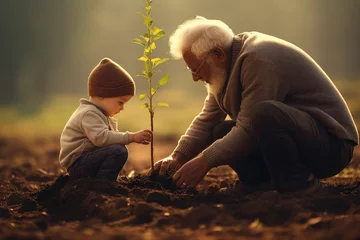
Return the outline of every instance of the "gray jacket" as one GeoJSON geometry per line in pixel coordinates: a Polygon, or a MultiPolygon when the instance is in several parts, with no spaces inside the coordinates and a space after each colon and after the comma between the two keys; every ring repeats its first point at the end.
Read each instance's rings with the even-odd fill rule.
{"type": "Polygon", "coordinates": [[[175,151],[182,153],[189,158],[193,158],[202,151],[204,156],[212,167],[223,164],[225,160],[235,156],[240,157],[248,155],[252,148],[252,144],[247,133],[250,129],[248,117],[249,112],[258,101],[273,100],[281,102],[305,112],[321,122],[329,132],[341,139],[349,139],[357,146],[359,137],[356,126],[346,103],[340,93],[327,75],[313,59],[301,49],[288,42],[271,36],[256,32],[245,32],[234,37],[231,51],[232,57],[227,79],[222,94],[218,96],[209,94],[205,100],[203,110],[193,121],[179,141],[175,151]],[[236,125],[225,137],[210,144],[211,133],[214,126],[225,119],[226,115],[236,121],[236,125]]]}

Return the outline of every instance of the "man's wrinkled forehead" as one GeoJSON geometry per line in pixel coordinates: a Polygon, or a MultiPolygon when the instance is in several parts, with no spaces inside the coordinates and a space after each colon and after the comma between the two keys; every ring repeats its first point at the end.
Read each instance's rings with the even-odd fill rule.
{"type": "Polygon", "coordinates": [[[185,49],[182,53],[183,58],[184,58],[192,60],[196,60],[198,59],[196,55],[191,51],[191,48],[189,48],[185,49]]]}
{"type": "Polygon", "coordinates": [[[188,49],[186,50],[184,50],[182,54],[183,58],[183,59],[185,62],[187,66],[192,66],[196,65],[196,62],[199,61],[195,54],[190,51],[192,50],[188,49]]]}

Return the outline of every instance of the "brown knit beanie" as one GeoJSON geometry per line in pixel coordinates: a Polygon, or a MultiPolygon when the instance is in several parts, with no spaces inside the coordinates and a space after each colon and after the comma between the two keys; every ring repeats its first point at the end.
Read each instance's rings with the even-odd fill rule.
{"type": "Polygon", "coordinates": [[[88,78],[88,92],[89,96],[108,97],[115,97],[135,94],[135,85],[134,81],[128,72],[115,62],[108,58],[103,58],[100,62],[91,72],[88,78]]]}

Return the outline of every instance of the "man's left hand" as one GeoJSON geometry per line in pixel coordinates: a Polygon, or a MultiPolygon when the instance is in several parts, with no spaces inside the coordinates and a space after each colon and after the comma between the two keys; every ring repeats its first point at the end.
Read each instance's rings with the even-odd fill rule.
{"type": "Polygon", "coordinates": [[[182,166],[173,176],[173,180],[177,187],[188,188],[188,187],[193,188],[195,188],[199,182],[203,179],[209,170],[211,169],[206,159],[201,155],[197,157],[196,157],[182,166]]]}

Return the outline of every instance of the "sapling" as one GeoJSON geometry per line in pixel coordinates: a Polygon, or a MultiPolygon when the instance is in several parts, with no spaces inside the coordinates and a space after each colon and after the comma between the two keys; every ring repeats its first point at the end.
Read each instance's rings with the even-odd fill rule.
{"type": "Polygon", "coordinates": [[[154,155],[153,157],[154,149],[154,115],[156,107],[168,107],[169,105],[164,102],[153,103],[153,98],[159,89],[167,83],[170,77],[168,74],[165,75],[160,78],[156,86],[157,87],[153,87],[153,78],[155,74],[154,68],[155,69],[161,64],[169,60],[169,58],[155,58],[152,56],[153,50],[157,48],[155,42],[164,36],[165,32],[160,28],[156,27],[151,16],[151,7],[152,0],[146,0],[145,13],[139,13],[142,17],[147,30],[143,35],[140,35],[140,38],[134,38],[133,41],[135,43],[142,46],[144,50],[142,56],[137,60],[144,62],[144,69],[138,76],[145,77],[148,81],[148,93],[140,94],[138,99],[146,101],[141,105],[141,109],[142,108],[148,109],[150,116],[150,120],[151,130],[153,133],[153,137],[151,140],[151,166],[154,171],[154,155]]]}

